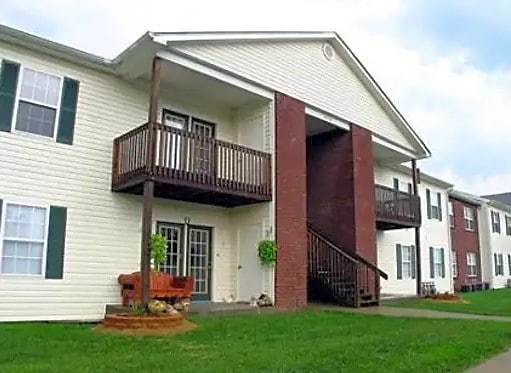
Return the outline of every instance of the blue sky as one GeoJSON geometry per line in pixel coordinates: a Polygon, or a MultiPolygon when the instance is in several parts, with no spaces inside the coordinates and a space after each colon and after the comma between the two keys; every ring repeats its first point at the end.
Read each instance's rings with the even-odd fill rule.
{"type": "Polygon", "coordinates": [[[453,0],[319,0],[314,2],[302,0],[260,0],[254,4],[230,0],[173,2],[162,0],[112,0],[108,1],[96,0],[81,1],[69,0],[3,0],[0,12],[0,22],[57,41],[107,57],[113,57],[147,30],[163,31],[218,30],[336,30],[345,39],[433,152],[433,158],[419,163],[423,170],[452,182],[468,192],[484,194],[511,190],[511,162],[507,161],[511,142],[511,95],[511,1],[453,0]]]}

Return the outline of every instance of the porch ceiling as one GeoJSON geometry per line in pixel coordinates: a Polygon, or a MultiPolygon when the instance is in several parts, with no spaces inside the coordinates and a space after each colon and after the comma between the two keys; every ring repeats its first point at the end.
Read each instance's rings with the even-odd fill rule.
{"type": "MultiPolygon", "coordinates": [[[[209,76],[174,63],[164,60],[162,64],[161,75],[161,83],[168,89],[175,89],[197,98],[203,100],[226,107],[235,108],[249,103],[262,102],[266,101],[267,99],[258,95],[234,86],[209,76]]],[[[148,82],[150,79],[150,63],[149,62],[140,77],[148,82]]]]}

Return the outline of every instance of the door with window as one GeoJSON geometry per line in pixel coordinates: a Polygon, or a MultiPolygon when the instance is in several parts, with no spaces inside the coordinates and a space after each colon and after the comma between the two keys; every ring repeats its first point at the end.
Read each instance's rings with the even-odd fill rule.
{"type": "Polygon", "coordinates": [[[191,125],[191,132],[199,136],[194,137],[193,155],[192,159],[194,160],[193,171],[203,176],[210,177],[214,175],[214,145],[212,140],[215,136],[215,128],[214,124],[193,118],[191,125]]]}
{"type": "Polygon", "coordinates": [[[211,299],[211,258],[212,228],[206,227],[173,223],[157,223],[157,231],[167,239],[167,254],[165,262],[161,267],[162,271],[177,276],[192,276],[194,280],[193,295],[193,300],[207,300],[211,299]]]}

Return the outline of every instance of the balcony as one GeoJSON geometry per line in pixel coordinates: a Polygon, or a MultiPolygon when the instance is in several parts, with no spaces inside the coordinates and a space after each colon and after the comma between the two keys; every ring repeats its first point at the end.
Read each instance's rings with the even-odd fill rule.
{"type": "Polygon", "coordinates": [[[144,180],[151,180],[155,182],[154,196],[158,197],[228,207],[246,205],[271,200],[271,155],[260,151],[156,123],[152,126],[146,123],[114,139],[112,179],[112,191],[136,194],[142,194],[144,180]]]}
{"type": "Polygon", "coordinates": [[[385,230],[409,228],[419,227],[421,224],[420,199],[418,196],[398,191],[388,187],[380,185],[376,185],[375,194],[376,192],[376,217],[377,229],[381,230],[385,230]]]}

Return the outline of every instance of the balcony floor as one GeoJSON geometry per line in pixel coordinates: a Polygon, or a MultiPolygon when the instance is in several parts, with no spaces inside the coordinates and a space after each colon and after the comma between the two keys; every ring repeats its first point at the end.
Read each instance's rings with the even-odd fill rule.
{"type": "MultiPolygon", "coordinates": [[[[234,191],[218,187],[213,190],[208,187],[203,187],[199,184],[195,185],[189,185],[175,181],[171,183],[167,180],[155,178],[154,196],[158,198],[162,198],[202,204],[225,207],[235,207],[270,201],[271,197],[259,196],[249,193],[245,193],[238,191],[234,191]]],[[[142,195],[143,189],[144,175],[138,178],[132,179],[129,182],[115,186],[112,191],[131,194],[142,195]]]]}
{"type": "Polygon", "coordinates": [[[420,227],[420,222],[408,222],[400,220],[385,219],[383,218],[377,217],[376,224],[377,231],[378,230],[388,230],[403,229],[420,227]]]}

